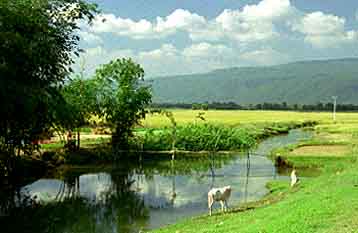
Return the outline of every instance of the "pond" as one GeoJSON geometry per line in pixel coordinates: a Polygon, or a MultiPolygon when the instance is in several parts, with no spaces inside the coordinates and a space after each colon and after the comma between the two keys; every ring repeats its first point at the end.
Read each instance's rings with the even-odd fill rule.
{"type": "MultiPolygon", "coordinates": [[[[310,132],[298,130],[293,130],[287,135],[279,136],[264,140],[252,153],[239,153],[232,155],[211,155],[203,157],[194,156],[176,160],[164,159],[154,161],[144,157],[121,163],[116,166],[65,168],[59,171],[51,177],[40,179],[30,184],[2,195],[0,206],[0,220],[1,232],[54,232],[58,233],[71,232],[97,232],[130,233],[148,230],[172,223],[184,218],[208,213],[207,204],[207,193],[210,188],[229,185],[234,189],[228,205],[235,206],[250,201],[258,200],[267,194],[266,183],[275,179],[282,179],[289,180],[288,175],[279,175],[273,163],[265,156],[274,148],[294,143],[311,136],[310,132]]],[[[215,204],[214,209],[219,211],[219,205],[215,204]]]]}

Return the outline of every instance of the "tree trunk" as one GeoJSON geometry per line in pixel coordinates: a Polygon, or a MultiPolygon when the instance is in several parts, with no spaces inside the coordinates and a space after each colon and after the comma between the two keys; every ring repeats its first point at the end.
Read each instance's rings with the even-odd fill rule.
{"type": "Polygon", "coordinates": [[[77,133],[77,150],[81,149],[80,148],[80,131],[78,128],[77,133]]]}

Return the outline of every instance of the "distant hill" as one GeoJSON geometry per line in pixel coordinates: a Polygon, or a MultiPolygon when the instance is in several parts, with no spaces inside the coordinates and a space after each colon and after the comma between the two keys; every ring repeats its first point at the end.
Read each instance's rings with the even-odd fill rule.
{"type": "Polygon", "coordinates": [[[234,68],[215,70],[209,73],[153,78],[151,82],[153,89],[153,102],[160,103],[172,103],[215,102],[227,102],[232,101],[241,104],[254,104],[266,102],[281,102],[307,104],[331,101],[331,96],[337,95],[340,103],[350,103],[354,104],[358,103],[358,58],[348,58],[346,59],[310,61],[298,62],[281,65],[265,67],[256,67],[234,68]]]}

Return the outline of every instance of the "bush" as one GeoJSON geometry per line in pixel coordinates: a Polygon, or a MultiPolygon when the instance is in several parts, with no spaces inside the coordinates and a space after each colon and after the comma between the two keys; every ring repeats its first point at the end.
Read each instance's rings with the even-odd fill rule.
{"type": "MultiPolygon", "coordinates": [[[[208,124],[189,124],[187,125],[177,127],[176,140],[176,149],[191,151],[201,151],[205,150],[210,151],[217,151],[234,150],[247,149],[255,145],[256,141],[254,137],[248,130],[239,128],[232,128],[224,126],[208,124]]],[[[143,142],[143,150],[172,150],[172,128],[165,128],[162,130],[149,130],[144,134],[142,142],[143,142]]]]}

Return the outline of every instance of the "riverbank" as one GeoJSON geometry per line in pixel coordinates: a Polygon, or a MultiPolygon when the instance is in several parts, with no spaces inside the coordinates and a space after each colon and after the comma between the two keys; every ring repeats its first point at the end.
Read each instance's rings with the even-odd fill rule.
{"type": "MultiPolygon", "coordinates": [[[[301,122],[293,122],[245,124],[240,127],[229,127],[225,125],[207,123],[195,124],[189,124],[176,128],[175,133],[175,139],[173,137],[173,129],[169,127],[153,129],[136,129],[135,136],[130,142],[130,149],[116,152],[124,155],[139,154],[158,156],[170,156],[174,153],[173,146],[173,139],[175,142],[175,154],[179,156],[192,156],[194,153],[197,156],[205,156],[213,152],[218,152],[218,154],[227,154],[252,148],[258,143],[267,138],[288,133],[292,129],[311,127],[318,123],[314,121],[305,121],[301,122]]],[[[59,164],[81,164],[110,162],[113,158],[113,153],[110,143],[110,139],[101,137],[97,138],[93,137],[81,142],[82,148],[77,151],[68,151],[63,148],[63,143],[56,142],[52,144],[48,144],[43,147],[44,151],[42,158],[55,166],[59,164]]]]}
{"type": "Polygon", "coordinates": [[[319,125],[315,127],[316,134],[313,140],[277,150],[273,154],[275,159],[279,158],[287,164],[298,169],[298,175],[300,175],[300,169],[314,168],[320,170],[320,175],[315,178],[302,178],[299,184],[291,189],[288,182],[276,182],[268,184],[271,192],[267,197],[260,201],[236,208],[226,214],[217,214],[211,217],[205,215],[191,219],[153,231],[162,233],[177,232],[183,233],[191,232],[265,232],[355,232],[358,228],[358,158],[357,150],[358,140],[358,125],[345,123],[319,125]],[[345,144],[344,148],[340,147],[345,144]]]}
{"type": "MultiPolygon", "coordinates": [[[[288,134],[270,138],[261,143],[252,152],[253,156],[247,157],[247,153],[219,154],[211,153],[211,156],[178,156],[173,160],[164,156],[155,157],[150,155],[139,158],[133,157],[105,167],[98,164],[90,166],[62,166],[56,169],[57,171],[18,189],[21,193],[20,199],[26,201],[28,197],[33,197],[38,204],[35,209],[30,206],[26,207],[26,202],[19,208],[15,208],[6,213],[9,217],[2,219],[1,225],[10,232],[25,232],[22,226],[26,226],[27,232],[42,232],[43,226],[52,225],[55,232],[65,231],[70,232],[109,232],[113,229],[118,229],[119,232],[138,232],[156,228],[170,223],[174,223],[189,216],[195,216],[207,213],[205,199],[208,188],[225,183],[230,179],[230,185],[235,191],[232,195],[232,204],[237,205],[241,203],[260,199],[267,193],[266,184],[273,179],[286,179],[282,175],[277,173],[272,162],[266,157],[257,154],[266,155],[274,148],[281,145],[288,145],[311,137],[312,131],[293,130],[288,134]],[[118,224],[118,218],[124,219],[118,224]],[[110,214],[103,216],[103,211],[110,214]],[[72,207],[71,203],[78,203],[72,207]],[[67,214],[76,212],[76,215],[67,214]],[[101,216],[96,222],[93,218],[97,219],[101,216]]],[[[13,194],[8,192],[8,201],[12,200],[13,194]]],[[[5,201],[4,205],[10,203],[5,201]]]]}
{"type": "Polygon", "coordinates": [[[206,157],[214,153],[217,155],[226,155],[241,152],[245,150],[254,148],[258,143],[270,137],[280,135],[287,134],[290,130],[300,128],[311,128],[318,122],[310,121],[292,122],[277,122],[244,124],[236,127],[230,127],[224,124],[218,124],[202,122],[202,123],[192,123],[178,127],[176,130],[176,136],[175,151],[172,148],[173,144],[172,129],[168,127],[153,129],[137,129],[129,150],[117,151],[113,152],[109,135],[95,135],[87,133],[81,136],[81,149],[72,151],[64,147],[64,143],[58,139],[48,144],[41,145],[41,153],[38,152],[31,156],[21,156],[16,159],[17,167],[23,168],[19,171],[19,175],[15,175],[16,182],[3,179],[3,185],[22,183],[38,178],[62,165],[99,165],[108,164],[141,156],[144,156],[154,161],[160,159],[169,159],[175,154],[175,158],[188,157],[206,157]],[[37,166],[32,166],[32,163],[37,166]],[[30,169],[36,167],[36,169],[30,169]]]}

